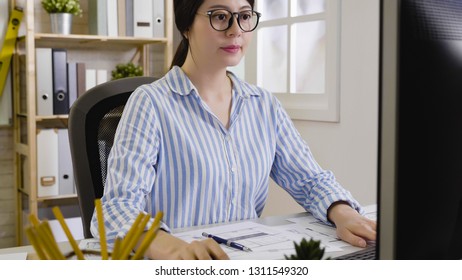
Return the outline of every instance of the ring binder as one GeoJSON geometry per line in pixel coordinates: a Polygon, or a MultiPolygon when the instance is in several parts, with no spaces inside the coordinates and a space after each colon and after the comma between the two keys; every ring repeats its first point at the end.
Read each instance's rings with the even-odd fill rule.
{"type": "Polygon", "coordinates": [[[67,51],[64,49],[52,49],[52,63],[53,85],[53,115],[68,114],[69,112],[69,101],[68,88],[67,65],[67,51]]]}

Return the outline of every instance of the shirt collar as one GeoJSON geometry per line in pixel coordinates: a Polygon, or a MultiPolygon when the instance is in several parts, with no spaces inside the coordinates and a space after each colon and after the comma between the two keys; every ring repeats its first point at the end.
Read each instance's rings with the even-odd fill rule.
{"type": "MultiPolygon", "coordinates": [[[[194,90],[197,94],[197,90],[186,74],[183,71],[180,67],[174,66],[166,75],[166,79],[171,91],[177,94],[185,96],[191,94],[194,90]]],[[[253,87],[248,84],[240,79],[233,73],[228,70],[228,74],[233,84],[233,89],[237,95],[245,98],[249,98],[251,96],[260,96],[260,92],[252,89],[253,87]]]]}

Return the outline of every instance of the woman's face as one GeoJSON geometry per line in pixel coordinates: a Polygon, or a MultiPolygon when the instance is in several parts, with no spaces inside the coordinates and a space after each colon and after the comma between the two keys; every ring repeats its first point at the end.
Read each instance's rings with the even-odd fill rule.
{"type": "Polygon", "coordinates": [[[213,69],[225,68],[229,66],[234,66],[238,64],[244,55],[252,36],[252,32],[243,32],[240,28],[235,15],[232,26],[227,31],[217,31],[212,28],[207,12],[216,9],[224,9],[233,12],[239,12],[252,10],[251,5],[245,0],[204,0],[203,4],[199,8],[196,17],[189,31],[185,34],[189,40],[190,48],[194,62],[199,66],[204,66],[213,69]]]}

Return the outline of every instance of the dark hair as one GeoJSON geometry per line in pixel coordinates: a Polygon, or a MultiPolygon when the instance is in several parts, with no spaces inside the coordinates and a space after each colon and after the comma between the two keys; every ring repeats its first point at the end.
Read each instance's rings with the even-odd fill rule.
{"type": "MultiPolygon", "coordinates": [[[[174,0],[174,9],[175,21],[177,28],[181,35],[182,39],[178,47],[171,64],[170,68],[176,65],[181,67],[184,63],[186,59],[188,52],[189,47],[189,43],[188,39],[184,35],[189,29],[192,25],[194,21],[197,11],[204,1],[205,0],[174,0]]],[[[254,5],[254,0],[247,0],[253,9],[254,5]]]]}

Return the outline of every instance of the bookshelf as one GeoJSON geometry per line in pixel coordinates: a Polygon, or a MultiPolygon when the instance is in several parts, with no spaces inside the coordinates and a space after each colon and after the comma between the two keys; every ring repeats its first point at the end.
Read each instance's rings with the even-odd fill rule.
{"type": "Polygon", "coordinates": [[[47,14],[41,7],[40,0],[26,1],[17,1],[11,0],[10,8],[23,4],[24,17],[22,23],[24,31],[17,41],[15,54],[13,58],[13,88],[14,92],[13,109],[14,171],[14,178],[17,196],[17,235],[17,245],[27,244],[24,231],[24,227],[28,224],[28,215],[33,214],[40,218],[40,208],[50,208],[57,205],[64,208],[69,207],[78,207],[77,194],[38,197],[37,160],[37,141],[36,134],[38,129],[52,128],[56,129],[67,128],[68,115],[37,115],[36,64],[36,48],[61,48],[66,49],[68,62],[83,62],[91,68],[96,67],[108,70],[108,79],[110,79],[110,72],[116,64],[131,61],[138,63],[144,68],[144,75],[162,76],[167,70],[173,55],[172,45],[173,37],[173,6],[172,1],[165,0],[165,15],[164,19],[165,37],[157,38],[123,37],[88,35],[88,0],[80,0],[83,11],[83,17],[74,19],[73,28],[73,33],[69,35],[51,34],[47,14]]]}

